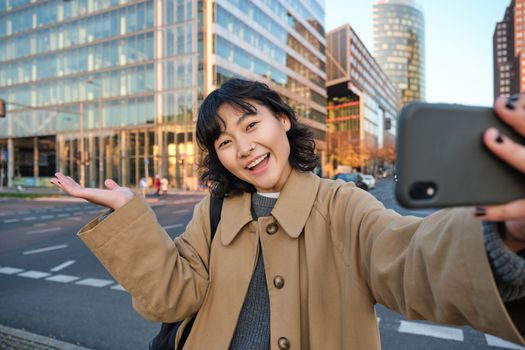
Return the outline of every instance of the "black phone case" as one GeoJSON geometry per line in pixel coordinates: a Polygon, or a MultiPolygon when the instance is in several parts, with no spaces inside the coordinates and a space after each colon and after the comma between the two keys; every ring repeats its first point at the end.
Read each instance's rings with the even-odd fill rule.
{"type": "Polygon", "coordinates": [[[497,117],[491,108],[446,104],[432,104],[415,102],[409,104],[401,111],[398,122],[396,171],[398,179],[395,186],[396,199],[405,207],[414,208],[483,205],[499,204],[518,199],[525,199],[525,175],[505,163],[490,152],[483,144],[482,135],[487,128],[493,126],[499,129],[501,133],[521,144],[525,144],[525,140],[497,117]]]}

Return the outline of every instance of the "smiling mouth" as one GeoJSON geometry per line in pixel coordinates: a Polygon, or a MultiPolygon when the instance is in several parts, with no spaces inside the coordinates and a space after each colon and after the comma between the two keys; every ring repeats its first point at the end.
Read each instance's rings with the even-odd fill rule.
{"type": "Polygon", "coordinates": [[[252,170],[258,165],[262,162],[269,157],[270,154],[268,153],[264,155],[260,157],[259,157],[245,167],[247,168],[245,169],[252,170]]]}

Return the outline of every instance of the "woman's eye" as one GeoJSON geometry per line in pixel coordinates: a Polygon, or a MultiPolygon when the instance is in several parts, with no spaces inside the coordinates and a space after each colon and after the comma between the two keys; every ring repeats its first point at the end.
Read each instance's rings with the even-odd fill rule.
{"type": "Polygon", "coordinates": [[[219,145],[218,148],[221,148],[227,145],[230,141],[231,140],[226,140],[222,141],[219,145]]]}
{"type": "Polygon", "coordinates": [[[250,129],[254,127],[257,123],[258,122],[252,122],[248,124],[247,129],[250,129]]]}

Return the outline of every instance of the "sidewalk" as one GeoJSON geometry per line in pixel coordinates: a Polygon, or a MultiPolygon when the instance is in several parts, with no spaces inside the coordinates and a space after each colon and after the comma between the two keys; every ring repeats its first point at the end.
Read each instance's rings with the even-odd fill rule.
{"type": "Polygon", "coordinates": [[[72,344],[60,341],[50,338],[20,330],[0,325],[0,349],[5,350],[90,350],[90,349],[72,344]]]}

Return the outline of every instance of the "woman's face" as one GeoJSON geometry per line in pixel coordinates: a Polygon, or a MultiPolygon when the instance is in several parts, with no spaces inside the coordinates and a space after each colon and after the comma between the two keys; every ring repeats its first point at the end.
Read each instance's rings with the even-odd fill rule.
{"type": "Polygon", "coordinates": [[[256,113],[249,114],[229,104],[223,104],[218,110],[218,114],[224,123],[221,134],[214,144],[218,157],[223,166],[235,176],[253,185],[258,192],[280,192],[292,169],[288,160],[290,152],[290,146],[286,134],[291,126],[290,120],[284,115],[275,117],[268,108],[253,101],[247,101],[256,108],[256,113]]]}

